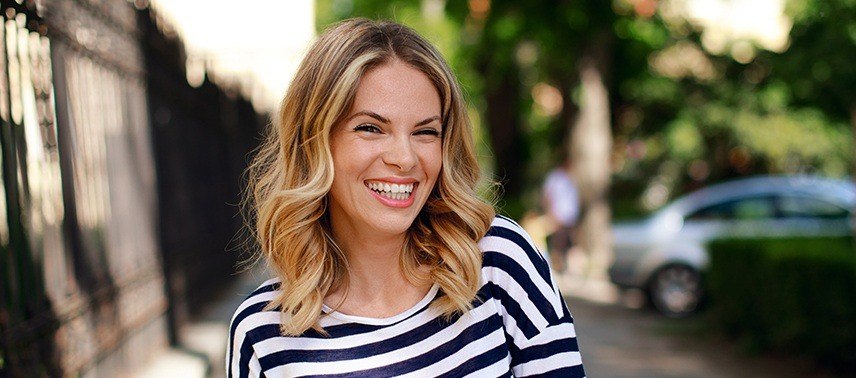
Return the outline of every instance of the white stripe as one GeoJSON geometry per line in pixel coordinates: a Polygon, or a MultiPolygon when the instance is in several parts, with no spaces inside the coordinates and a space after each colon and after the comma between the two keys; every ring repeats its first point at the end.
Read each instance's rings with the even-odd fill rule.
{"type": "Polygon", "coordinates": [[[351,323],[333,316],[329,316],[328,314],[322,314],[319,320],[319,325],[324,328],[344,324],[351,323]]]}
{"type": "Polygon", "coordinates": [[[265,311],[252,314],[243,319],[236,327],[233,339],[232,358],[233,374],[234,378],[239,376],[238,369],[241,357],[240,350],[244,342],[247,332],[248,332],[260,326],[274,324],[278,327],[280,323],[280,312],[276,311],[265,311]]]}
{"type": "MultiPolygon", "coordinates": [[[[495,314],[492,306],[482,305],[465,314],[454,323],[434,334],[412,345],[385,353],[371,356],[365,358],[349,360],[328,362],[303,362],[290,365],[287,374],[299,376],[303,375],[334,374],[376,368],[418,356],[428,350],[434,349],[446,342],[453,339],[471,325],[495,314]]],[[[281,370],[282,366],[271,370],[269,376],[281,376],[287,371],[281,370]]]]}
{"type": "MultiPolygon", "coordinates": [[[[513,279],[513,277],[503,270],[490,267],[486,267],[482,270],[489,275],[495,277],[498,281],[503,283],[498,285],[503,288],[508,294],[510,298],[519,304],[523,313],[519,315],[527,316],[538,329],[544,329],[550,324],[536,305],[531,300],[529,295],[519,283],[513,279]]],[[[546,299],[550,302],[550,296],[546,299]]]]}
{"type": "MultiPolygon", "coordinates": [[[[567,338],[576,338],[575,328],[573,323],[562,323],[539,330],[539,334],[529,340],[518,326],[514,317],[510,316],[503,316],[503,321],[505,332],[509,334],[513,340],[514,344],[520,349],[524,349],[533,346],[545,344],[557,340],[567,338]]],[[[502,307],[501,314],[507,314],[507,311],[501,303],[497,302],[497,306],[502,307]]]]}
{"type": "MultiPolygon", "coordinates": [[[[262,375],[262,371],[259,360],[258,360],[257,356],[253,355],[249,363],[249,372],[248,376],[251,377],[261,377],[262,375]]],[[[237,375],[234,377],[238,377],[237,375]]]]}
{"type": "Polygon", "coordinates": [[[528,362],[514,367],[513,370],[515,377],[521,377],[531,375],[542,374],[558,368],[580,365],[582,363],[580,352],[566,352],[564,353],[555,354],[546,358],[534,360],[528,362]]]}
{"type": "MultiPolygon", "coordinates": [[[[479,244],[483,251],[498,251],[509,257],[525,270],[529,278],[534,285],[551,304],[558,317],[561,317],[562,312],[561,301],[558,300],[557,289],[555,286],[544,280],[529,257],[524,250],[519,247],[516,243],[507,239],[495,236],[490,236],[482,239],[479,244]]],[[[525,279],[528,277],[519,277],[516,279],[525,279]]],[[[496,282],[502,286],[501,282],[496,282]]],[[[488,268],[492,267],[483,267],[483,269],[488,268]]]]}
{"type": "Polygon", "coordinates": [[[255,344],[255,348],[258,354],[263,357],[282,350],[282,345],[295,345],[293,349],[308,350],[341,349],[351,348],[391,338],[413,330],[431,321],[441,315],[434,310],[429,308],[416,316],[410,318],[392,327],[385,327],[374,331],[335,338],[310,338],[278,336],[266,339],[255,344]]]}
{"type": "Polygon", "coordinates": [[[557,340],[566,339],[571,339],[576,338],[575,326],[569,323],[563,323],[558,325],[549,327],[531,339],[527,340],[524,344],[517,344],[520,349],[523,349],[540,345],[543,345],[557,340]]]}
{"type": "Polygon", "coordinates": [[[502,314],[504,330],[511,336],[515,345],[519,348],[523,347],[528,342],[527,338],[520,328],[517,326],[516,319],[508,314],[508,312],[500,302],[496,301],[498,307],[503,309],[498,313],[502,314]]]}
{"type": "Polygon", "coordinates": [[[497,377],[501,376],[505,374],[509,371],[509,367],[511,362],[511,356],[507,355],[506,357],[498,361],[491,365],[479,370],[473,372],[465,376],[474,378],[481,377],[497,377]]]}
{"type": "MultiPolygon", "coordinates": [[[[241,303],[236,311],[234,312],[230,323],[234,322],[235,319],[238,314],[248,307],[261,302],[266,301],[271,301],[279,291],[275,289],[275,291],[264,292],[252,296],[248,298],[241,303]]],[[[280,281],[277,279],[271,279],[266,281],[262,284],[256,289],[254,291],[260,288],[271,284],[280,281]]]]}
{"type": "MultiPolygon", "coordinates": [[[[231,366],[232,373],[234,377],[239,377],[239,372],[238,367],[240,363],[240,349],[246,336],[245,328],[241,328],[240,323],[236,328],[234,334],[229,336],[232,338],[232,350],[227,352],[227,366],[231,366]],[[231,356],[231,362],[229,360],[231,356]]],[[[245,300],[233,314],[230,324],[230,330],[236,319],[238,314],[251,305],[270,300],[274,296],[275,292],[265,292],[253,296],[245,300]]],[[[260,287],[265,285],[264,283],[260,287]]],[[[256,328],[254,327],[246,329],[256,328]]],[[[270,280],[265,283],[272,281],[270,280]]]]}
{"type": "MultiPolygon", "coordinates": [[[[498,217],[492,222],[492,226],[496,226],[506,228],[511,230],[520,235],[528,242],[530,246],[533,250],[538,251],[536,245],[529,234],[520,225],[498,217]]],[[[539,257],[540,255],[543,259],[543,254],[539,253],[539,257]]],[[[546,263],[546,258],[544,260],[546,263]]]]}
{"type": "MultiPolygon", "coordinates": [[[[499,345],[503,345],[505,342],[504,332],[501,328],[497,328],[493,332],[478,340],[474,340],[453,354],[433,364],[407,374],[402,375],[401,377],[416,377],[437,376],[446,373],[462,364],[471,358],[481,355],[499,345]]],[[[506,358],[499,362],[505,362],[505,373],[510,363],[510,356],[506,353],[506,358]]]]}

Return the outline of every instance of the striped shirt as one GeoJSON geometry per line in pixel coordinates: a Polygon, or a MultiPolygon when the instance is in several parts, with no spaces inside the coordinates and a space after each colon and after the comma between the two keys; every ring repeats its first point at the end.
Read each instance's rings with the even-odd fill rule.
{"type": "Polygon", "coordinates": [[[251,294],[239,307],[232,318],[226,362],[227,377],[267,376],[272,377],[432,377],[436,376],[451,377],[544,376],[585,377],[572,317],[551,277],[548,265],[523,229],[510,219],[497,215],[487,234],[479,243],[483,256],[481,286],[471,311],[448,319],[430,307],[431,302],[443,294],[435,284],[423,300],[410,309],[393,317],[378,319],[341,314],[326,307],[319,323],[329,335],[310,330],[297,337],[282,336],[279,331],[280,312],[262,310],[277,295],[278,279],[269,280],[251,294]]]}

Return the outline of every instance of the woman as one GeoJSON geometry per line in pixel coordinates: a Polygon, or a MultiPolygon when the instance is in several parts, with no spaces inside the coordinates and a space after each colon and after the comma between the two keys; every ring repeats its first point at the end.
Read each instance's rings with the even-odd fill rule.
{"type": "Polygon", "coordinates": [[[552,374],[558,376],[584,376],[571,316],[551,278],[547,265],[519,225],[494,213],[493,207],[479,199],[474,190],[479,174],[470,127],[459,87],[439,52],[412,30],[394,23],[353,18],[328,30],[314,43],[297,72],[271,130],[250,169],[250,199],[260,254],[277,277],[264,283],[239,306],[232,320],[227,365],[228,376],[461,376],[473,373],[477,376],[552,374]]]}

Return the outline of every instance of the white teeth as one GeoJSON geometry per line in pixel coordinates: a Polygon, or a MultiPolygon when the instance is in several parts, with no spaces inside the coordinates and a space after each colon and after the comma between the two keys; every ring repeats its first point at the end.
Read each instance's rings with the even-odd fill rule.
{"type": "Polygon", "coordinates": [[[414,183],[406,184],[394,184],[378,182],[369,182],[368,185],[369,188],[388,198],[396,200],[405,200],[410,196],[414,188],[414,183]]]}

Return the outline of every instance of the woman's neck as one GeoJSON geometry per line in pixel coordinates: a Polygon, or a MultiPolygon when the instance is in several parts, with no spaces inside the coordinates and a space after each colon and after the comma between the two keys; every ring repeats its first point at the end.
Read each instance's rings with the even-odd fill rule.
{"type": "Polygon", "coordinates": [[[347,287],[343,286],[326,296],[325,303],[341,312],[352,315],[381,318],[392,316],[404,311],[419,302],[430,289],[431,282],[421,282],[413,277],[406,277],[402,269],[400,261],[406,239],[405,234],[398,237],[374,237],[352,233],[345,237],[337,236],[334,229],[334,235],[348,262],[347,287]]]}

